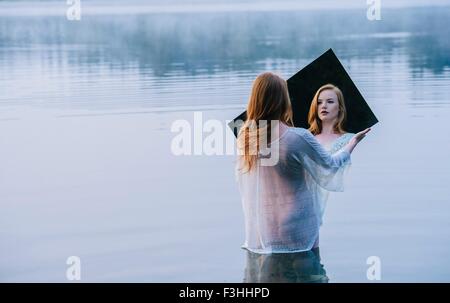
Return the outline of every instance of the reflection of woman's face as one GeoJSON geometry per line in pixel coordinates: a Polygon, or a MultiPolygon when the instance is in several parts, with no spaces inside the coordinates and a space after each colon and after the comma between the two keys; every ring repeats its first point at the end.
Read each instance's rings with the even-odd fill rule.
{"type": "Polygon", "coordinates": [[[317,107],[319,119],[323,122],[326,121],[332,121],[338,118],[339,111],[339,107],[337,95],[334,91],[330,89],[326,89],[319,94],[317,102],[317,107]]]}

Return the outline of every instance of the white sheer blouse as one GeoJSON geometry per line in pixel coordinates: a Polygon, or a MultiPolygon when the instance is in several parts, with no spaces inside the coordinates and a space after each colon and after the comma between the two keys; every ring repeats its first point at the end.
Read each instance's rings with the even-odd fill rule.
{"type": "Polygon", "coordinates": [[[271,148],[277,148],[279,152],[279,160],[275,165],[267,166],[261,164],[262,156],[258,157],[256,164],[249,172],[242,173],[239,169],[242,164],[242,157],[238,157],[235,170],[243,207],[245,223],[245,241],[242,248],[258,253],[282,253],[306,251],[312,249],[314,244],[318,237],[322,214],[317,204],[317,194],[313,192],[315,187],[311,187],[307,182],[314,182],[324,189],[331,191],[343,191],[343,175],[347,166],[350,162],[350,154],[343,149],[332,155],[322,147],[308,130],[301,128],[289,127],[279,138],[275,146],[273,141],[271,148]]]}
{"type": "MultiPolygon", "coordinates": [[[[329,191],[323,188],[317,183],[315,182],[310,174],[306,174],[306,183],[309,189],[314,195],[314,199],[318,214],[319,212],[320,224],[322,225],[324,215],[329,195],[329,191]]],[[[324,146],[325,150],[329,152],[332,155],[338,153],[350,140],[355,134],[353,133],[347,133],[342,135],[338,138],[332,142],[330,146],[324,146]]],[[[343,169],[342,178],[342,183],[346,179],[345,177],[351,165],[349,160],[343,169]]]]}

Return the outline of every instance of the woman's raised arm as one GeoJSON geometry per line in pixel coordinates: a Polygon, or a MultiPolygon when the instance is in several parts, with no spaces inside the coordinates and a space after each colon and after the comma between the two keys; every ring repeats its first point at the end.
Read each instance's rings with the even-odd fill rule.
{"type": "Polygon", "coordinates": [[[294,167],[304,168],[320,186],[330,191],[343,191],[343,177],[345,170],[350,162],[350,154],[356,146],[370,129],[367,129],[355,135],[345,147],[339,152],[331,156],[320,144],[308,130],[300,128],[292,128],[297,135],[295,142],[292,146],[293,150],[289,152],[288,158],[294,167]]]}

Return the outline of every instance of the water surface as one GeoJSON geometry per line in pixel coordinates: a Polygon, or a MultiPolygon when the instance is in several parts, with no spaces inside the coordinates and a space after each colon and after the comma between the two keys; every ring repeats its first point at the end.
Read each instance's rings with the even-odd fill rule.
{"type": "Polygon", "coordinates": [[[417,281],[448,281],[450,276],[450,240],[449,140],[450,84],[449,6],[432,7],[387,8],[382,11],[382,21],[368,22],[364,8],[353,7],[334,10],[321,8],[282,10],[181,10],[151,11],[127,10],[124,5],[84,14],[79,22],[67,22],[61,4],[44,3],[55,9],[41,11],[16,3],[17,10],[3,10],[0,20],[0,281],[66,281],[66,258],[75,254],[82,259],[82,281],[215,282],[241,282],[245,278],[246,253],[239,248],[244,238],[243,215],[233,173],[234,156],[204,156],[176,157],[170,153],[171,123],[177,119],[193,120],[194,111],[202,111],[204,119],[231,120],[245,108],[253,79],[262,71],[272,70],[287,78],[329,48],[333,48],[380,121],[353,154],[353,165],[344,193],[331,194],[321,234],[321,262],[330,282],[366,282],[367,258],[376,255],[382,260],[382,282],[417,281]]]}

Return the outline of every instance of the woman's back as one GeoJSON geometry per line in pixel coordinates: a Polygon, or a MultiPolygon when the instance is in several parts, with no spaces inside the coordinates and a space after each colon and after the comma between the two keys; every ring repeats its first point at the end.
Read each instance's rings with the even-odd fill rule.
{"type": "Polygon", "coordinates": [[[255,166],[247,173],[239,172],[242,158],[238,159],[236,169],[237,179],[242,198],[246,229],[246,239],[242,247],[257,253],[294,252],[310,250],[319,236],[320,215],[314,206],[313,194],[308,189],[306,182],[306,173],[321,186],[329,190],[338,191],[342,190],[342,176],[341,171],[344,165],[350,160],[349,152],[343,152],[332,157],[320,145],[308,130],[294,127],[286,127],[285,131],[280,135],[279,139],[272,142],[270,147],[271,157],[276,152],[278,161],[272,165],[263,165],[263,156],[259,156],[255,166]]]}

